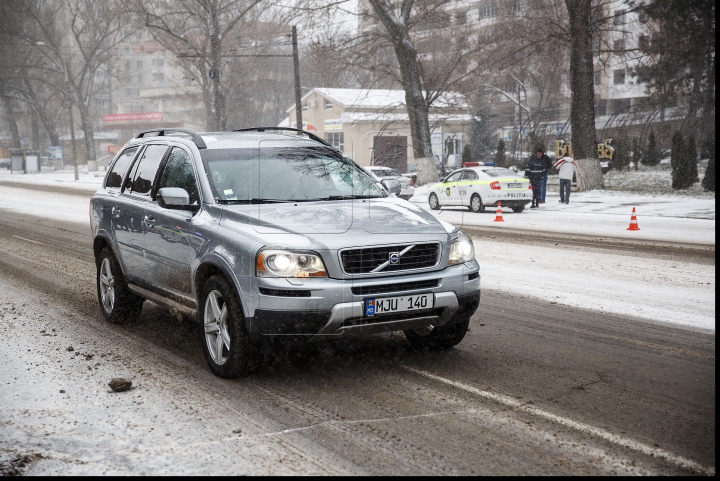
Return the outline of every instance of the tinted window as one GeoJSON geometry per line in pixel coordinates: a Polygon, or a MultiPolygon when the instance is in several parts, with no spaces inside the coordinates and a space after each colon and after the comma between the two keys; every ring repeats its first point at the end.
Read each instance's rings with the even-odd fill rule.
{"type": "Polygon", "coordinates": [[[188,153],[182,149],[175,147],[171,152],[166,163],[158,188],[169,187],[177,187],[182,188],[189,193],[190,204],[199,204],[199,198],[196,180],[193,168],[188,153]]]}
{"type": "Polygon", "coordinates": [[[477,180],[478,176],[476,172],[471,170],[466,170],[463,175],[462,181],[477,180]]]}
{"type": "Polygon", "coordinates": [[[108,188],[120,188],[122,180],[129,164],[139,147],[134,147],[125,150],[118,158],[109,174],[107,175],[106,186],[108,188]]]}
{"type": "Polygon", "coordinates": [[[488,169],[484,171],[488,176],[493,178],[502,177],[517,177],[517,174],[507,169],[501,168],[495,168],[491,169],[488,169]]]}
{"type": "Polygon", "coordinates": [[[445,182],[455,182],[459,181],[461,177],[463,172],[461,171],[459,171],[452,174],[447,178],[445,182]]]}
{"type": "Polygon", "coordinates": [[[149,194],[152,188],[153,182],[159,166],[167,147],[162,145],[149,145],[143,152],[141,158],[137,161],[132,173],[132,182],[128,186],[134,194],[149,194]]]}

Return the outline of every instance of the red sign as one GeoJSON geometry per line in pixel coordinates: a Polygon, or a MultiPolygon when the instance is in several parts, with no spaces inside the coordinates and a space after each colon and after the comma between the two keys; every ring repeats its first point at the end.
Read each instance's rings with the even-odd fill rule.
{"type": "Polygon", "coordinates": [[[107,150],[109,154],[113,154],[117,153],[120,149],[120,146],[112,144],[110,144],[109,146],[108,144],[107,150]]]}
{"type": "Polygon", "coordinates": [[[138,113],[116,114],[107,114],[102,116],[102,121],[107,123],[110,122],[143,121],[158,121],[162,120],[163,116],[162,112],[142,112],[138,113]]]}

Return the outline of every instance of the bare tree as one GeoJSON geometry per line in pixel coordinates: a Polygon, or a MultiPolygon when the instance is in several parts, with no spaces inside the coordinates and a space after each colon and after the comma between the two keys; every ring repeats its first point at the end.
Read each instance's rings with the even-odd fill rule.
{"type": "Polygon", "coordinates": [[[140,21],[163,46],[180,57],[186,59],[185,67],[193,71],[201,84],[207,115],[208,130],[225,130],[227,126],[227,113],[225,83],[225,77],[228,73],[228,55],[237,54],[234,50],[239,44],[238,39],[241,34],[241,26],[245,27],[252,20],[250,16],[261,0],[135,0],[132,6],[140,21]]]}

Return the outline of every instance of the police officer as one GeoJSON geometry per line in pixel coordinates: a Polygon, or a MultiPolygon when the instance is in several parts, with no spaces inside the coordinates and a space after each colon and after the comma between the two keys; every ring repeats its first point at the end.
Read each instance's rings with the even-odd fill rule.
{"type": "Polygon", "coordinates": [[[535,155],[531,156],[527,163],[525,170],[525,177],[530,179],[533,192],[531,208],[537,208],[541,198],[541,188],[542,180],[547,171],[545,164],[542,158],[544,154],[542,149],[538,149],[535,155]]]}

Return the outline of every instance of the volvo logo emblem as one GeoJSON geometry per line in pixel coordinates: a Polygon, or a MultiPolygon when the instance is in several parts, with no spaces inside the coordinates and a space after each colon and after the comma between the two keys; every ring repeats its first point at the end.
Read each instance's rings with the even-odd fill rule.
{"type": "Polygon", "coordinates": [[[399,263],[400,259],[400,253],[398,252],[391,252],[389,255],[389,262],[391,265],[395,265],[399,263]]]}

